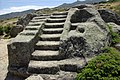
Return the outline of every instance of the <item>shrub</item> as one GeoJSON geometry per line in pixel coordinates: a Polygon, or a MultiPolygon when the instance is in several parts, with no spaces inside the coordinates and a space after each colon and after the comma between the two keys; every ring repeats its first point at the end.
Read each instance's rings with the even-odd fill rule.
{"type": "Polygon", "coordinates": [[[3,32],[4,30],[5,34],[9,34],[10,33],[11,27],[12,26],[8,25],[3,27],[3,32]]]}
{"type": "Polygon", "coordinates": [[[3,35],[3,28],[4,27],[0,26],[0,35],[3,35]]]}
{"type": "Polygon", "coordinates": [[[78,75],[76,79],[79,80],[119,80],[120,78],[120,52],[118,51],[114,48],[110,47],[111,48],[106,48],[105,50],[106,52],[102,54],[101,54],[87,63],[89,64],[83,69],[81,71],[78,75]]]}
{"type": "Polygon", "coordinates": [[[5,33],[5,36],[9,36],[10,31],[12,27],[12,25],[10,24],[5,25],[7,26],[0,26],[0,35],[4,35],[5,33]]]}

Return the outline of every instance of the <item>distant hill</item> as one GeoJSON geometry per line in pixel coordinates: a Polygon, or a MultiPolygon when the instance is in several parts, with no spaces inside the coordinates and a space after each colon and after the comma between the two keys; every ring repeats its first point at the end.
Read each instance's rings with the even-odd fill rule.
{"type": "Polygon", "coordinates": [[[87,0],[85,1],[77,1],[69,4],[65,3],[57,7],[58,8],[69,8],[79,4],[88,4],[97,3],[103,1],[107,1],[105,0],[87,0]]]}
{"type": "Polygon", "coordinates": [[[34,9],[29,9],[31,10],[28,10],[20,12],[14,12],[2,15],[0,15],[0,20],[9,19],[10,18],[19,17],[23,15],[31,13],[35,11],[34,9]]]}

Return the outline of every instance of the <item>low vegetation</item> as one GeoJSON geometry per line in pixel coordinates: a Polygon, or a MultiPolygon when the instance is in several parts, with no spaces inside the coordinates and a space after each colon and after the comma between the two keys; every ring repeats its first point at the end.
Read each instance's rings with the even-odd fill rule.
{"type": "Polygon", "coordinates": [[[3,36],[4,38],[8,37],[10,32],[11,28],[15,25],[18,18],[10,18],[12,19],[0,20],[0,36],[3,36]]]}
{"type": "Polygon", "coordinates": [[[9,35],[10,31],[13,25],[11,24],[9,24],[5,26],[0,26],[0,35],[10,36],[9,35]]]}
{"type": "Polygon", "coordinates": [[[105,2],[104,3],[102,2],[100,3],[95,5],[97,9],[109,9],[115,12],[120,15],[120,0],[116,1],[114,1],[112,2],[113,1],[105,2]]]}
{"type": "Polygon", "coordinates": [[[120,78],[120,52],[115,49],[115,48],[110,47],[105,49],[105,53],[100,54],[100,55],[93,59],[94,60],[89,61],[88,65],[83,69],[82,70],[78,75],[77,78],[77,80],[119,80],[120,78]]]}
{"type": "MultiPolygon", "coordinates": [[[[116,13],[120,15],[120,4],[118,6],[115,6],[113,8],[116,13]]],[[[119,2],[120,3],[120,2],[119,2]]]]}

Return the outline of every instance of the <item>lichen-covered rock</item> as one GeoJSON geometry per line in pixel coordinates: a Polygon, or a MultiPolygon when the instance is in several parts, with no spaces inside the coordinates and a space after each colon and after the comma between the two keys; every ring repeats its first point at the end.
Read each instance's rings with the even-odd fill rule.
{"type": "Polygon", "coordinates": [[[106,46],[107,44],[108,36],[102,32],[101,31],[98,27],[99,27],[96,23],[92,22],[87,22],[85,23],[79,23],[79,24],[76,29],[77,30],[73,30],[69,32],[68,37],[66,41],[63,41],[63,45],[64,44],[63,46],[62,44],[60,49],[64,49],[61,51],[64,52],[66,57],[80,57],[87,56],[85,57],[95,55],[96,53],[98,54],[102,48],[106,46]]]}
{"type": "Polygon", "coordinates": [[[108,27],[107,25],[101,17],[98,11],[93,8],[89,7],[91,8],[76,9],[70,19],[66,19],[69,20],[70,20],[71,24],[70,28],[68,32],[66,31],[67,36],[66,39],[61,39],[60,52],[61,54],[65,55],[65,59],[67,56],[67,58],[76,57],[91,57],[101,52],[102,49],[107,45],[109,45],[109,40],[110,40],[108,27]],[[76,26],[76,28],[75,28],[71,28],[73,27],[74,24],[74,27],[76,26]]]}

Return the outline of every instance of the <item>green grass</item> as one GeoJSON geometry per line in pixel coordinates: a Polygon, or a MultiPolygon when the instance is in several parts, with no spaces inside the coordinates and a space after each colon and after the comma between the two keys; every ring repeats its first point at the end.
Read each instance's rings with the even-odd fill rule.
{"type": "Polygon", "coordinates": [[[100,54],[100,55],[88,62],[88,65],[83,69],[81,70],[76,79],[79,80],[119,80],[120,78],[120,52],[115,49],[115,48],[110,47],[105,49],[105,53],[100,54]]]}

